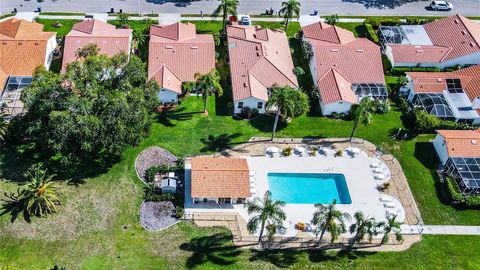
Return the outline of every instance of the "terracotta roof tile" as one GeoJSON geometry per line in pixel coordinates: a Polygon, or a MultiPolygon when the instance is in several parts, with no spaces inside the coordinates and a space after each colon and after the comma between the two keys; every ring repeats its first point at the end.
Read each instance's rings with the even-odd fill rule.
{"type": "Polygon", "coordinates": [[[130,48],[132,35],[132,29],[116,29],[115,26],[98,20],[85,20],[74,25],[72,31],[69,32],[65,38],[65,42],[63,56],[62,71],[64,72],[68,64],[76,60],[75,55],[78,49],[82,48],[89,44],[93,43],[97,44],[101,54],[104,54],[110,57],[114,56],[122,51],[128,54],[130,52],[130,48]]]}
{"type": "Polygon", "coordinates": [[[431,45],[417,45],[415,46],[407,44],[389,44],[392,50],[393,59],[397,63],[435,63],[442,62],[446,57],[452,49],[448,47],[437,46],[431,45]]]}
{"type": "Polygon", "coordinates": [[[45,60],[48,40],[56,35],[54,32],[43,32],[43,25],[33,22],[12,18],[0,23],[0,67],[6,75],[32,75],[36,67],[45,65],[46,59],[45,60]]]}
{"type": "Polygon", "coordinates": [[[363,38],[354,38],[352,33],[337,26],[333,27],[323,23],[314,23],[303,28],[304,36],[312,45],[315,53],[316,73],[318,80],[318,84],[323,103],[327,104],[344,100],[352,103],[356,103],[357,99],[349,87],[353,84],[385,84],[380,48],[375,44],[367,39],[363,38]]]}
{"type": "Polygon", "coordinates": [[[206,158],[200,157],[191,159],[191,197],[197,197],[220,198],[246,198],[250,197],[249,175],[249,169],[246,159],[240,158],[206,158]]]}
{"type": "MultiPolygon", "coordinates": [[[[164,81],[157,80],[159,71],[163,66],[167,66],[169,71],[175,75],[182,82],[195,80],[194,76],[198,73],[203,74],[210,72],[215,66],[215,46],[213,36],[208,34],[196,34],[196,28],[194,24],[188,23],[177,23],[167,26],[151,26],[150,31],[148,70],[149,79],[155,78],[161,87],[169,88],[163,85],[164,81]]],[[[176,85],[175,88],[170,90],[181,93],[176,85]]]]}
{"type": "Polygon", "coordinates": [[[266,29],[262,29],[257,26],[228,26],[227,31],[229,50],[229,54],[232,83],[233,101],[245,99],[251,97],[255,97],[261,100],[268,101],[268,96],[267,89],[271,87],[275,84],[282,86],[298,87],[298,83],[296,77],[293,72],[293,63],[286,35],[283,31],[266,29]]]}
{"type": "Polygon", "coordinates": [[[475,130],[437,130],[437,133],[444,137],[446,146],[448,153],[449,157],[480,157],[480,129],[475,130]]]}

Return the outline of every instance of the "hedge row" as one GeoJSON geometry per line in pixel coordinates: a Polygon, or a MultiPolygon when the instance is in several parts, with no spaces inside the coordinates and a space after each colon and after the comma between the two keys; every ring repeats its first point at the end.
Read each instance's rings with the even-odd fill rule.
{"type": "Polygon", "coordinates": [[[364,21],[364,25],[366,29],[368,34],[368,38],[372,41],[377,44],[381,43],[380,42],[379,38],[375,30],[372,25],[372,24],[365,22],[364,21]]]}
{"type": "Polygon", "coordinates": [[[406,72],[440,72],[441,70],[440,68],[434,67],[396,67],[392,69],[393,74],[400,75],[402,75],[406,72]]]}
{"type": "Polygon", "coordinates": [[[460,191],[456,183],[451,177],[447,177],[446,180],[447,188],[449,193],[452,200],[456,202],[465,202],[465,198],[463,194],[460,191]]]}

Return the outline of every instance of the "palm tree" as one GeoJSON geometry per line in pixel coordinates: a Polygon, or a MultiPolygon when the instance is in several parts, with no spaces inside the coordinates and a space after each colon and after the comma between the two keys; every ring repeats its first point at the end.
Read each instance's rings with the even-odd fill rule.
{"type": "Polygon", "coordinates": [[[350,226],[350,233],[355,234],[350,243],[349,249],[351,249],[354,244],[362,240],[367,236],[369,241],[372,242],[374,236],[378,234],[377,230],[378,226],[374,218],[369,218],[365,216],[363,212],[356,212],[354,215],[355,223],[350,226]]]}
{"type": "Polygon", "coordinates": [[[374,111],[373,102],[373,100],[367,97],[364,97],[359,104],[355,104],[351,107],[350,114],[354,122],[353,128],[349,140],[351,141],[360,123],[361,123],[365,126],[369,125],[372,121],[372,111],[374,111]]]}
{"type": "Polygon", "coordinates": [[[215,93],[219,96],[223,96],[223,89],[220,83],[220,76],[217,70],[213,68],[213,70],[206,74],[201,74],[197,73],[195,76],[196,80],[196,88],[198,93],[202,95],[204,106],[203,112],[207,112],[207,100],[208,96],[215,93]]]}
{"type": "Polygon", "coordinates": [[[312,224],[316,225],[315,232],[317,236],[320,234],[319,242],[322,240],[325,233],[328,232],[331,234],[331,242],[333,243],[338,237],[342,233],[346,232],[345,220],[350,220],[351,218],[348,213],[344,213],[336,209],[336,200],[334,199],[330,205],[315,204],[316,210],[313,215],[312,224]]]}
{"type": "Polygon", "coordinates": [[[215,17],[219,16],[221,12],[223,18],[223,25],[222,32],[225,33],[227,16],[230,15],[237,15],[237,7],[240,1],[236,0],[220,0],[221,3],[219,4],[217,8],[213,11],[212,16],[215,17]]]}
{"type": "Polygon", "coordinates": [[[284,120],[292,117],[296,117],[301,115],[309,110],[309,105],[308,96],[303,92],[288,86],[280,87],[274,86],[271,91],[271,94],[267,103],[266,106],[267,109],[275,109],[276,111],[271,140],[274,139],[278,123],[279,118],[280,114],[284,120]]]}
{"type": "Polygon", "coordinates": [[[136,30],[133,31],[134,47],[134,51],[137,51],[139,47],[143,45],[145,43],[146,39],[146,38],[145,34],[142,31],[136,30]]]}
{"type": "Polygon", "coordinates": [[[26,211],[29,215],[33,215],[41,217],[51,213],[56,212],[56,205],[60,205],[60,199],[59,199],[56,185],[52,181],[53,175],[47,175],[46,170],[43,170],[40,165],[35,165],[25,174],[30,179],[30,183],[26,184],[23,188],[19,189],[19,199],[22,201],[26,211]]]}
{"type": "Polygon", "coordinates": [[[120,26],[124,26],[128,24],[129,18],[130,16],[127,14],[123,13],[119,13],[118,15],[117,13],[117,17],[116,20],[120,26]]]}
{"type": "Polygon", "coordinates": [[[296,16],[298,21],[299,17],[301,4],[296,0],[289,0],[287,1],[282,2],[282,7],[279,11],[279,16],[283,16],[285,21],[285,31],[287,30],[289,22],[289,20],[295,16],[296,16]]]}
{"type": "Polygon", "coordinates": [[[282,208],[285,206],[285,202],[281,201],[276,201],[272,200],[270,191],[267,191],[264,196],[263,200],[261,200],[257,197],[252,201],[248,201],[245,206],[249,215],[256,214],[248,221],[247,226],[248,231],[253,234],[257,229],[260,224],[260,233],[258,241],[260,243],[263,235],[266,223],[268,222],[269,226],[275,226],[275,230],[283,227],[283,222],[286,218],[286,215],[282,208]]]}
{"type": "Polygon", "coordinates": [[[0,112],[0,144],[5,141],[7,135],[8,129],[9,124],[8,126],[7,116],[3,110],[1,111],[0,112]]]}
{"type": "Polygon", "coordinates": [[[396,240],[399,241],[403,240],[403,237],[401,233],[400,223],[396,221],[397,215],[392,215],[394,216],[387,217],[387,222],[383,222],[379,223],[379,227],[383,227],[382,228],[384,234],[383,237],[381,241],[381,244],[387,243],[389,240],[389,234],[393,232],[396,236],[396,240]]]}

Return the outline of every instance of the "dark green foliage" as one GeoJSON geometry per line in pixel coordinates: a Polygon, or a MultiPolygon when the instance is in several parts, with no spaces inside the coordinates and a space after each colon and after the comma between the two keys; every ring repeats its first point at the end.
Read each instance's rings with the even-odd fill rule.
{"type": "Polygon", "coordinates": [[[412,17],[408,17],[406,20],[406,24],[409,25],[420,25],[428,23],[434,21],[434,19],[430,18],[423,19],[423,18],[412,17]]]}
{"type": "Polygon", "coordinates": [[[169,165],[165,164],[163,164],[159,166],[153,166],[147,169],[146,174],[147,182],[153,182],[156,174],[164,174],[169,172],[169,171],[173,169],[169,165]]]}
{"type": "Polygon", "coordinates": [[[122,53],[110,58],[104,55],[90,55],[81,61],[73,62],[67,66],[66,74],[61,75],[48,71],[43,68],[38,68],[34,75],[32,84],[22,92],[22,98],[27,112],[21,120],[23,128],[22,134],[25,138],[35,142],[38,147],[55,155],[65,164],[102,158],[115,158],[120,156],[127,147],[137,144],[143,139],[144,133],[148,126],[148,112],[158,104],[156,94],[159,85],[152,83],[146,84],[145,64],[133,55],[128,62],[128,56],[122,53]]]}
{"type": "Polygon", "coordinates": [[[440,72],[441,70],[440,68],[434,67],[426,67],[426,71],[429,72],[440,72]]]}
{"type": "Polygon", "coordinates": [[[153,201],[157,202],[162,201],[175,201],[175,195],[170,193],[161,193],[161,190],[156,189],[153,184],[148,184],[144,189],[144,200],[147,201],[153,201]]]}
{"type": "Polygon", "coordinates": [[[364,22],[364,25],[367,31],[368,37],[370,40],[377,44],[379,44],[380,41],[378,36],[375,30],[372,25],[373,24],[367,23],[369,22],[364,22]]]}
{"type": "Polygon", "coordinates": [[[305,74],[305,71],[300,67],[295,67],[293,70],[293,72],[297,77],[305,74]]]}
{"type": "Polygon", "coordinates": [[[180,206],[176,206],[175,211],[176,217],[178,218],[182,218],[184,214],[184,209],[180,206]]]}
{"type": "Polygon", "coordinates": [[[470,125],[463,123],[457,123],[453,121],[439,119],[439,118],[433,115],[429,114],[424,110],[420,108],[417,108],[410,111],[408,111],[406,115],[409,123],[413,126],[414,131],[418,134],[425,133],[433,133],[439,129],[473,129],[470,125]]]}
{"type": "Polygon", "coordinates": [[[373,99],[372,104],[372,105],[374,108],[374,112],[378,114],[384,114],[389,112],[390,110],[390,106],[388,102],[381,99],[373,99]]]}
{"type": "Polygon", "coordinates": [[[468,196],[467,196],[465,201],[468,206],[480,206],[480,196],[478,195],[470,195],[468,196]]]}
{"type": "Polygon", "coordinates": [[[312,46],[309,41],[303,40],[302,43],[302,48],[303,56],[304,60],[308,63],[310,63],[311,59],[313,58],[314,54],[312,46]]]}
{"type": "Polygon", "coordinates": [[[259,114],[259,113],[258,109],[255,108],[245,107],[241,109],[240,116],[241,117],[244,119],[250,119],[258,116],[259,114]]]}
{"type": "Polygon", "coordinates": [[[411,68],[409,67],[394,67],[392,71],[393,74],[396,75],[406,75],[403,73],[407,72],[410,72],[411,70],[411,68]]]}
{"type": "Polygon", "coordinates": [[[457,184],[455,182],[451,177],[447,177],[446,180],[447,188],[452,200],[456,202],[465,202],[465,198],[458,188],[457,184]]]}
{"type": "Polygon", "coordinates": [[[372,25],[373,29],[377,29],[381,26],[395,26],[400,25],[402,24],[400,20],[396,18],[378,18],[374,17],[372,18],[368,18],[363,22],[372,25]]]}
{"type": "Polygon", "coordinates": [[[411,70],[413,72],[425,72],[426,70],[426,68],[424,67],[412,67],[411,70]]]}

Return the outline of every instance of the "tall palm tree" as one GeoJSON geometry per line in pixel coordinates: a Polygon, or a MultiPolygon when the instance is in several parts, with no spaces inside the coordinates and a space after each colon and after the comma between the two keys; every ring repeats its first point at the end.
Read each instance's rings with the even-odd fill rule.
{"type": "Polygon", "coordinates": [[[124,13],[119,13],[118,15],[117,13],[117,16],[116,20],[120,26],[124,26],[128,24],[129,18],[130,16],[128,14],[124,13]]]}
{"type": "Polygon", "coordinates": [[[143,31],[138,30],[134,30],[133,33],[134,46],[133,46],[134,51],[137,51],[141,45],[142,46],[145,43],[146,39],[146,37],[143,31]]]}
{"type": "Polygon", "coordinates": [[[284,17],[285,25],[285,31],[287,30],[289,22],[289,20],[295,16],[297,17],[297,20],[299,20],[300,9],[301,5],[297,0],[289,0],[282,2],[282,7],[279,11],[279,15],[284,17]]]}
{"type": "Polygon", "coordinates": [[[382,240],[381,239],[381,244],[386,244],[389,240],[389,236],[392,232],[396,235],[396,240],[399,241],[403,240],[403,237],[401,233],[400,223],[396,221],[397,215],[392,215],[394,216],[387,217],[387,222],[380,222],[379,225],[382,229],[384,234],[382,240]]]}
{"type": "Polygon", "coordinates": [[[260,224],[260,233],[258,241],[260,243],[263,235],[266,223],[268,222],[269,226],[275,226],[275,230],[283,227],[283,222],[286,218],[286,215],[282,208],[285,206],[285,202],[281,201],[274,201],[271,196],[271,192],[267,191],[264,195],[263,201],[257,197],[252,201],[247,202],[245,206],[249,215],[256,214],[249,220],[247,224],[247,228],[250,233],[255,233],[260,224]]]}
{"type": "Polygon", "coordinates": [[[359,242],[365,238],[367,235],[370,242],[373,240],[373,236],[377,235],[378,233],[377,229],[378,225],[374,218],[370,218],[365,216],[363,212],[356,212],[354,215],[355,223],[350,226],[350,233],[355,235],[350,242],[349,250],[351,249],[355,243],[359,242]]]}
{"type": "Polygon", "coordinates": [[[282,87],[275,86],[271,89],[271,93],[268,101],[266,105],[266,109],[275,109],[276,111],[271,140],[274,139],[278,123],[279,117],[281,115],[283,119],[287,119],[292,117],[296,117],[301,115],[309,110],[309,103],[307,95],[301,91],[288,86],[282,87]]]}
{"type": "Polygon", "coordinates": [[[22,201],[26,211],[29,215],[33,215],[42,217],[48,214],[56,212],[56,205],[60,205],[60,199],[59,199],[56,185],[52,181],[53,175],[47,175],[46,169],[44,170],[38,165],[34,165],[25,175],[31,180],[23,188],[19,189],[19,199],[22,201]]]}
{"type": "Polygon", "coordinates": [[[223,18],[223,24],[222,33],[225,33],[227,16],[230,15],[237,15],[237,7],[240,1],[236,0],[220,0],[221,3],[218,6],[213,12],[211,16],[216,17],[222,14],[223,18]]]}
{"type": "Polygon", "coordinates": [[[348,213],[344,213],[337,209],[336,208],[336,200],[334,199],[331,204],[325,205],[319,204],[315,204],[316,210],[313,215],[312,224],[316,225],[315,232],[316,236],[320,235],[319,241],[321,241],[326,232],[329,232],[331,236],[331,242],[333,243],[338,237],[342,233],[346,232],[345,220],[350,220],[351,218],[348,213]]]}
{"type": "Polygon", "coordinates": [[[216,94],[219,96],[223,96],[223,89],[220,83],[220,77],[219,73],[215,68],[207,74],[201,74],[197,73],[195,76],[196,80],[196,88],[198,93],[202,95],[204,106],[203,112],[207,112],[207,99],[209,95],[216,94]]]}
{"type": "Polygon", "coordinates": [[[364,97],[359,104],[355,104],[351,107],[350,114],[354,122],[353,128],[349,140],[351,141],[360,123],[361,123],[365,126],[369,125],[372,121],[372,112],[374,111],[374,107],[373,100],[367,97],[364,97]]]}
{"type": "Polygon", "coordinates": [[[9,124],[8,126],[7,116],[3,110],[1,110],[0,113],[0,144],[5,141],[7,135],[8,129],[9,124]]]}

